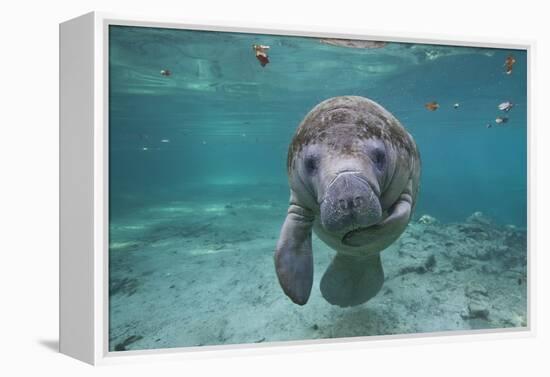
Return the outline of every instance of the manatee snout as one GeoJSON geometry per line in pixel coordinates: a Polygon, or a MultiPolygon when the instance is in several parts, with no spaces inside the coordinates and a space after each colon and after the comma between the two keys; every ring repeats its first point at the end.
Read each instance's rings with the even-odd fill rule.
{"type": "Polygon", "coordinates": [[[336,176],[326,189],[325,195],[320,206],[320,220],[323,227],[330,232],[344,232],[377,224],[381,220],[382,214],[382,210],[379,199],[364,176],[359,172],[342,172],[336,176]]]}

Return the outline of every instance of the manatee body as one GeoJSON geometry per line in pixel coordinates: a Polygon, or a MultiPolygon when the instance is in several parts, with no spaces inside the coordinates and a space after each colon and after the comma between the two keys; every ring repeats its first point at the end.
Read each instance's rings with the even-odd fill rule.
{"type": "Polygon", "coordinates": [[[420,157],[414,140],[394,116],[378,104],[364,97],[342,96],[326,100],[314,107],[300,124],[289,146],[287,168],[290,191],[290,204],[275,251],[275,265],[280,285],[293,302],[304,306],[310,296],[313,280],[312,229],[320,239],[337,252],[336,256],[322,278],[320,287],[324,298],[332,304],[344,307],[362,304],[376,295],[382,287],[384,276],[379,253],[393,243],[402,233],[410,220],[418,193],[420,173],[420,157]]]}

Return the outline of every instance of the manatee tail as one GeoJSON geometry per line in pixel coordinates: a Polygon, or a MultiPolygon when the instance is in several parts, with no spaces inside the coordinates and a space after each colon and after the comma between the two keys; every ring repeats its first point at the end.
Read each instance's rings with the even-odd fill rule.
{"type": "Polygon", "coordinates": [[[343,307],[355,306],[364,303],[376,295],[380,290],[383,284],[384,276],[380,255],[371,256],[362,258],[337,254],[323,276],[320,286],[323,297],[331,304],[343,307]]]}

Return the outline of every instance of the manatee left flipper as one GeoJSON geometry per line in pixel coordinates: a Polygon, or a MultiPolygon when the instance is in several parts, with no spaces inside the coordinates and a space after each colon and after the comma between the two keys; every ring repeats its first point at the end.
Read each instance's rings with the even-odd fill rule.
{"type": "Polygon", "coordinates": [[[287,216],[284,222],[276,248],[274,258],[277,275],[281,286],[286,295],[296,304],[303,305],[307,302],[310,295],[313,283],[313,262],[311,238],[313,221],[314,217],[310,211],[295,204],[291,204],[288,210],[287,216]]]}

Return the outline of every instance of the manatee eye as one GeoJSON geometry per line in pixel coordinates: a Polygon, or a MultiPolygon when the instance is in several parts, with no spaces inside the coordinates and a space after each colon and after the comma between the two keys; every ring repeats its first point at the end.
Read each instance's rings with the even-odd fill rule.
{"type": "Polygon", "coordinates": [[[311,156],[307,156],[304,162],[305,166],[305,171],[306,169],[307,174],[312,174],[317,170],[318,166],[319,159],[318,156],[314,155],[309,155],[311,156]]]}
{"type": "Polygon", "coordinates": [[[375,165],[378,170],[380,171],[384,169],[386,162],[386,155],[384,151],[382,149],[376,148],[373,152],[372,156],[371,158],[375,165]]]}

